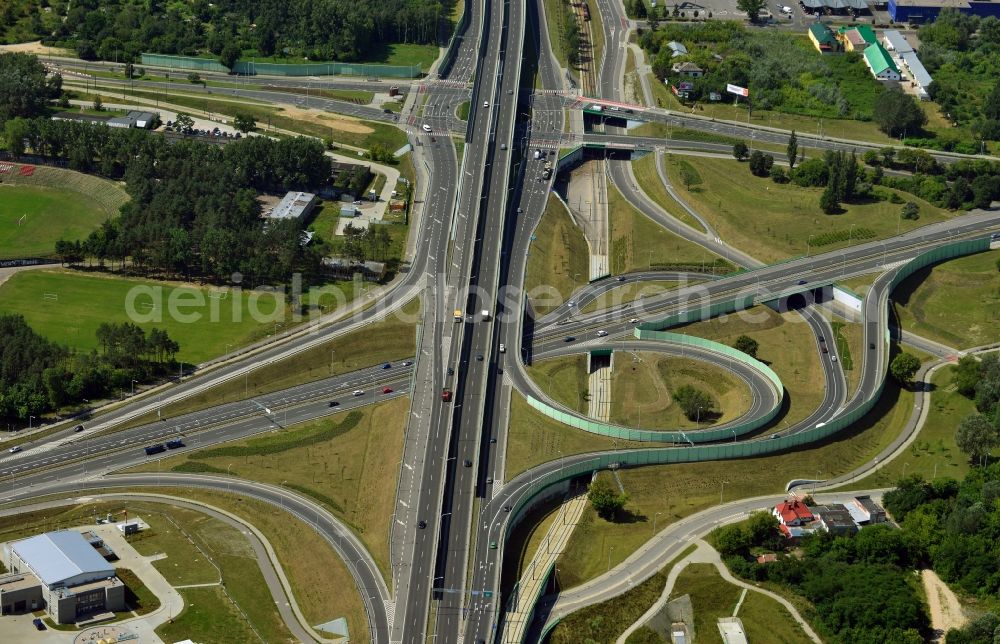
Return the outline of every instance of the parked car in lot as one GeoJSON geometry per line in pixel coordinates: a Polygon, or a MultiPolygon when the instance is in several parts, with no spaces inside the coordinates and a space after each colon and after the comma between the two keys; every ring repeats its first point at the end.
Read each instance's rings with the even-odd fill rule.
{"type": "Polygon", "coordinates": [[[39,618],[35,618],[32,622],[35,627],[37,631],[43,631],[47,629],[47,628],[43,621],[39,618]]]}

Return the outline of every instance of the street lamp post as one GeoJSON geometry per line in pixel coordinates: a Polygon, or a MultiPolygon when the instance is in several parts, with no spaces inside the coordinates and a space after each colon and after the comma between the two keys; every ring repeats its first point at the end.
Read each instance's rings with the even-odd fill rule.
{"type": "Polygon", "coordinates": [[[656,528],[657,518],[663,513],[661,512],[657,512],[654,514],[653,531],[654,535],[656,532],[656,528]]]}
{"type": "Polygon", "coordinates": [[[131,381],[130,396],[134,396],[134,385],[135,385],[137,381],[133,379],[131,381]]]}
{"type": "Polygon", "coordinates": [[[29,432],[32,428],[32,422],[35,417],[29,415],[29,432]]]}
{"type": "Polygon", "coordinates": [[[610,571],[611,559],[614,548],[614,547],[615,546],[611,545],[609,550],[608,559],[608,565],[607,570],[610,571]]]}
{"type": "MultiPolygon", "coordinates": [[[[230,463],[227,467],[227,477],[231,476],[231,471],[232,463],[230,463]]],[[[227,492],[231,492],[231,481],[227,478],[227,492]]]]}
{"type": "Polygon", "coordinates": [[[724,485],[728,482],[724,480],[721,482],[720,489],[720,506],[723,502],[724,485]]]}

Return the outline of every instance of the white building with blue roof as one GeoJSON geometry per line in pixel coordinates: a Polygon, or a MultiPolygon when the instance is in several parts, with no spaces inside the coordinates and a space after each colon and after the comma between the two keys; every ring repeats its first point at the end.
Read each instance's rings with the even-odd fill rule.
{"type": "MultiPolygon", "coordinates": [[[[59,623],[72,623],[83,617],[97,613],[124,610],[124,587],[116,576],[115,570],[78,531],[63,530],[43,534],[10,543],[4,547],[4,558],[11,577],[18,577],[21,586],[32,577],[37,579],[42,599],[49,614],[59,623]]],[[[0,578],[0,604],[7,613],[7,604],[3,599],[3,580],[0,578]]]]}

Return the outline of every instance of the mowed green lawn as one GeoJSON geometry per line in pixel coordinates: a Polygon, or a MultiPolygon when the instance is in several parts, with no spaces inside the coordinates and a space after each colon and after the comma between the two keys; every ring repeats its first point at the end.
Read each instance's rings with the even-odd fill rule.
{"type": "Polygon", "coordinates": [[[896,313],[905,329],[957,348],[973,347],[1000,341],[1000,274],[996,265],[1000,258],[1000,251],[991,251],[951,260],[917,272],[902,283],[893,294],[896,313]]]}
{"type": "MultiPolygon", "coordinates": [[[[809,236],[840,232],[848,236],[854,231],[865,227],[874,232],[877,239],[895,236],[898,229],[902,232],[944,220],[953,215],[910,194],[879,187],[880,192],[898,192],[905,201],[914,201],[920,208],[918,221],[900,220],[901,205],[885,201],[843,205],[844,213],[826,216],[819,207],[820,188],[802,188],[792,183],[778,184],[767,178],[759,178],[751,175],[747,164],[727,159],[688,157],[682,159],[695,169],[702,181],[686,189],[679,175],[678,156],[671,156],[667,161],[667,172],[678,193],[711,223],[725,240],[762,261],[771,262],[805,254],[809,236]]],[[[847,241],[812,247],[812,254],[827,252],[850,244],[847,241]]],[[[869,241],[854,237],[853,244],[869,241]]],[[[783,155],[775,155],[779,161],[783,155]]]]}
{"type": "Polygon", "coordinates": [[[196,364],[221,354],[274,332],[276,323],[287,326],[290,317],[280,296],[268,293],[242,293],[239,299],[221,289],[197,288],[59,270],[40,270],[17,273],[0,286],[0,313],[20,313],[35,331],[56,342],[85,351],[97,348],[96,330],[102,322],[134,322],[144,329],[161,328],[180,344],[179,361],[196,364]]]}
{"type": "Polygon", "coordinates": [[[0,184],[0,259],[42,256],[52,256],[55,242],[61,239],[73,240],[85,238],[107,218],[116,214],[103,207],[95,201],[77,192],[49,187],[0,184]]]}

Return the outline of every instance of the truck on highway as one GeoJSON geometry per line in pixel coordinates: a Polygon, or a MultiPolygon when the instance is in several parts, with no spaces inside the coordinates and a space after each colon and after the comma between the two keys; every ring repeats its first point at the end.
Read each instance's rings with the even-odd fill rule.
{"type": "Polygon", "coordinates": [[[462,322],[463,316],[461,309],[455,309],[454,312],[454,321],[457,322],[462,322]]]}
{"type": "Polygon", "coordinates": [[[157,454],[166,451],[166,447],[162,444],[155,444],[157,445],[148,446],[144,448],[145,452],[147,456],[157,454]]]}
{"type": "Polygon", "coordinates": [[[166,449],[177,449],[185,446],[182,439],[174,439],[166,441],[166,449]]]}

